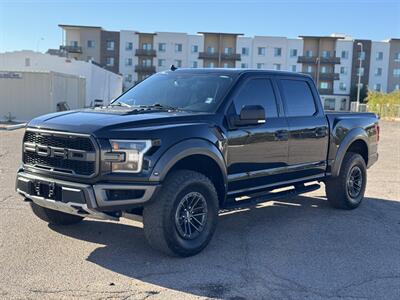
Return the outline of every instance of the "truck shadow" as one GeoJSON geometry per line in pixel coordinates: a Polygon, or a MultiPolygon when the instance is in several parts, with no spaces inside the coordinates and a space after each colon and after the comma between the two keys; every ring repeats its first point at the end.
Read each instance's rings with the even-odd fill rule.
{"type": "MultiPolygon", "coordinates": [[[[400,249],[400,202],[367,197],[359,209],[351,211],[343,211],[330,208],[324,197],[305,197],[301,196],[247,209],[221,214],[216,234],[207,248],[197,256],[186,258],[171,258],[154,251],[147,245],[142,228],[121,223],[92,221],[88,220],[80,224],[67,227],[50,226],[53,230],[71,237],[103,245],[92,252],[86,260],[117,273],[164,288],[172,289],[198,296],[239,299],[270,296],[279,298],[283,297],[300,296],[322,297],[344,295],[360,288],[364,280],[397,274],[396,284],[399,288],[400,264],[398,260],[400,249]]],[[[376,294],[382,293],[377,282],[376,294]]]]}

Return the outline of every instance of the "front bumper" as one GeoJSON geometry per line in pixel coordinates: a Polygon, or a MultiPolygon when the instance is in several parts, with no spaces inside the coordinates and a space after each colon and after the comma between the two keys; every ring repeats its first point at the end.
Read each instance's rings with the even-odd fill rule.
{"type": "Polygon", "coordinates": [[[60,211],[81,216],[89,216],[101,219],[113,219],[110,215],[101,211],[123,210],[125,208],[139,206],[151,200],[157,188],[159,188],[159,184],[98,184],[91,185],[53,179],[21,171],[17,174],[16,185],[17,192],[26,198],[41,206],[60,211]],[[134,198],[114,199],[110,198],[110,191],[130,191],[134,192],[139,191],[134,198]]]}

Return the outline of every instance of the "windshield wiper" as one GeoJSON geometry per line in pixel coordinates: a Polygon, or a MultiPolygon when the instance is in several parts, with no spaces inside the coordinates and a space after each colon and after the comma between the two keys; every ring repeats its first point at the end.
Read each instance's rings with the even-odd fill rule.
{"type": "Polygon", "coordinates": [[[166,105],[159,103],[155,103],[151,105],[145,105],[145,107],[161,109],[173,110],[174,111],[179,110],[179,108],[167,105],[166,105]]]}
{"type": "Polygon", "coordinates": [[[124,102],[118,101],[118,100],[110,104],[110,106],[121,106],[128,107],[132,107],[132,106],[124,102]]]}

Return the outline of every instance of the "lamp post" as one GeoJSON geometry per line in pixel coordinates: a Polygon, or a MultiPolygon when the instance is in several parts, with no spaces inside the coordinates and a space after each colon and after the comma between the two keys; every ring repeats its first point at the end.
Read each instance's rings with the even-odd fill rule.
{"type": "Polygon", "coordinates": [[[359,43],[358,41],[357,46],[360,46],[359,66],[358,77],[357,95],[357,101],[356,108],[357,112],[359,110],[360,98],[361,80],[361,75],[362,61],[363,45],[360,41],[359,43]]]}
{"type": "Polygon", "coordinates": [[[317,70],[316,71],[316,77],[317,89],[319,89],[319,82],[320,66],[320,59],[319,55],[316,59],[317,70]]]}

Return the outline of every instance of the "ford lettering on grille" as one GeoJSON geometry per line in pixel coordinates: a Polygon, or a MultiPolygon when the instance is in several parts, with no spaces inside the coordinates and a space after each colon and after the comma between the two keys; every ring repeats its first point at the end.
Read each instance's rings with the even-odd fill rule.
{"type": "Polygon", "coordinates": [[[28,129],[24,136],[23,151],[23,161],[26,166],[51,172],[70,174],[86,177],[91,177],[95,175],[96,171],[96,148],[93,141],[89,136],[67,133],[64,134],[45,131],[32,130],[28,129]]]}

